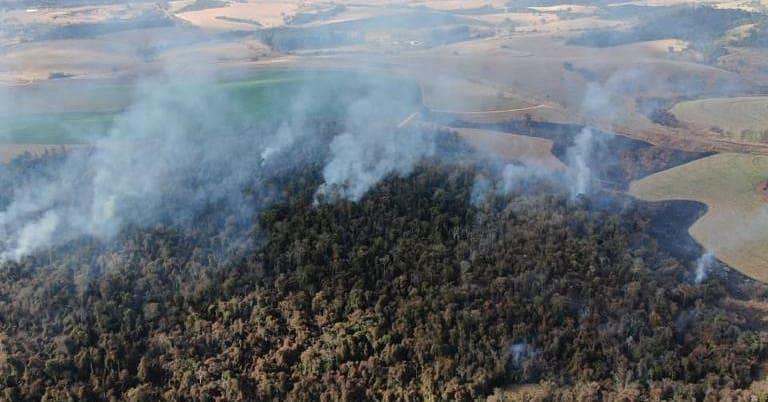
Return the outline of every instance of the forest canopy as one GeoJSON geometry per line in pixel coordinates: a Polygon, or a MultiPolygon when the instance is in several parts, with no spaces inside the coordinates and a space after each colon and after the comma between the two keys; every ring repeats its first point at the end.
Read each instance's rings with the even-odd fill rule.
{"type": "MultiPolygon", "coordinates": [[[[595,203],[585,198],[572,200],[545,182],[533,183],[512,193],[494,194],[475,206],[470,197],[477,174],[493,175],[488,165],[432,160],[422,162],[412,176],[388,178],[358,202],[315,203],[313,189],[322,181],[317,163],[298,168],[272,180],[281,200],[245,222],[204,212],[192,226],[166,225],[126,229],[111,243],[83,239],[4,265],[0,271],[0,398],[11,401],[406,400],[476,400],[496,395],[514,384],[547,384],[544,392],[553,400],[636,400],[640,399],[719,400],[728,395],[746,395],[766,357],[765,342],[750,323],[747,312],[727,307],[718,301],[738,295],[715,275],[701,285],[691,283],[689,265],[667,255],[647,230],[652,210],[638,203],[618,208],[622,200],[595,203]]],[[[17,173],[51,161],[31,159],[17,161],[17,173]]]]}

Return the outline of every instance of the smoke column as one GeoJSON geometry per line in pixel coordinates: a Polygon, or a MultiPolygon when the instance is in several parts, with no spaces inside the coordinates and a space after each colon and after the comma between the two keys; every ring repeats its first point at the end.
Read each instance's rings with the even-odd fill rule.
{"type": "Polygon", "coordinates": [[[700,284],[707,279],[709,271],[715,266],[716,260],[714,256],[711,252],[707,252],[700,257],[697,261],[694,281],[696,284],[700,284]]]}
{"type": "Polygon", "coordinates": [[[571,194],[574,198],[580,195],[589,193],[591,185],[592,174],[589,163],[593,153],[594,134],[591,128],[585,127],[575,138],[574,145],[567,150],[566,157],[568,164],[569,177],[572,181],[569,185],[571,194]]]}

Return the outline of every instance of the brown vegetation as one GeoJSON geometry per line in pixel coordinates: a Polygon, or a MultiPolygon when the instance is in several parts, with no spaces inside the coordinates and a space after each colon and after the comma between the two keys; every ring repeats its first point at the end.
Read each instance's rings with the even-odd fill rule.
{"type": "Polygon", "coordinates": [[[319,178],[314,170],[293,172],[282,184],[285,200],[252,225],[249,245],[232,255],[220,251],[233,229],[220,230],[215,219],[200,217],[193,228],[156,227],[146,230],[127,230],[112,246],[84,240],[16,262],[5,263],[0,273],[0,328],[3,334],[0,370],[3,398],[10,400],[169,400],[476,400],[512,384],[548,381],[547,395],[555,400],[587,398],[618,401],[631,398],[696,399],[746,395],[757,367],[765,360],[764,340],[745,325],[740,312],[715,303],[729,292],[716,278],[696,287],[680,281],[687,268],[664,254],[646,233],[643,209],[629,208],[617,213],[591,209],[587,202],[573,204],[553,194],[499,196],[479,209],[467,204],[476,172],[473,168],[425,164],[410,179],[388,179],[360,202],[312,206],[312,191],[319,178]]]}

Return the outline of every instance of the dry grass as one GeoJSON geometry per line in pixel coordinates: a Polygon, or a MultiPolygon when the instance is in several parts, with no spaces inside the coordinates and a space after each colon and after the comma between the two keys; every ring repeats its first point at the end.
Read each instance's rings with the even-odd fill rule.
{"type": "Polygon", "coordinates": [[[198,63],[202,60],[219,63],[223,62],[252,61],[258,61],[269,57],[272,53],[269,47],[258,41],[254,40],[246,40],[242,41],[237,41],[206,43],[199,44],[171,49],[159,55],[158,60],[165,63],[177,63],[181,64],[192,63],[198,63]]]}
{"type": "MultiPolygon", "coordinates": [[[[527,25],[516,28],[516,32],[525,33],[537,33],[564,34],[570,32],[579,32],[594,29],[610,29],[619,28],[626,25],[624,21],[611,20],[607,20],[587,15],[581,18],[569,19],[561,19],[545,22],[535,25],[527,25]]],[[[552,14],[543,14],[547,16],[552,14]]]]}
{"type": "Polygon", "coordinates": [[[66,7],[44,7],[32,9],[21,9],[0,11],[0,21],[7,23],[24,24],[41,24],[62,25],[103,22],[116,18],[123,19],[133,18],[157,6],[152,2],[132,2],[128,4],[110,4],[94,6],[66,7]]]}
{"type": "Polygon", "coordinates": [[[768,177],[768,157],[739,154],[718,154],[649,176],[631,184],[630,193],[636,197],[648,201],[679,200],[691,200],[701,202],[707,205],[709,211],[690,228],[691,235],[707,249],[711,251],[723,262],[751,277],[763,281],[768,281],[768,205],[756,191],[758,185],[768,177]]]}
{"type": "Polygon", "coordinates": [[[506,389],[497,391],[494,395],[488,397],[486,402],[526,402],[530,401],[543,400],[547,393],[547,389],[546,386],[538,384],[522,384],[510,387],[506,389]]]}
{"type": "Polygon", "coordinates": [[[257,29],[259,24],[264,27],[273,27],[285,25],[285,18],[295,14],[300,8],[298,1],[251,1],[241,3],[237,2],[231,3],[227,6],[187,12],[177,14],[178,17],[194,25],[205,29],[218,30],[250,30],[257,29]],[[238,22],[231,19],[247,21],[254,23],[238,22]]]}
{"type": "Polygon", "coordinates": [[[111,75],[114,69],[125,69],[136,65],[138,61],[135,55],[123,52],[101,40],[80,39],[74,40],[43,41],[18,45],[11,48],[2,55],[3,69],[13,73],[17,79],[32,80],[47,80],[51,73],[64,73],[79,76],[86,75],[90,77],[111,75]]]}
{"type": "Polygon", "coordinates": [[[64,152],[68,150],[84,146],[80,145],[60,145],[38,144],[0,144],[0,162],[6,163],[23,154],[28,153],[33,156],[40,156],[46,153],[57,152],[64,152]]]}
{"type": "Polygon", "coordinates": [[[571,4],[563,4],[559,5],[551,6],[533,7],[529,7],[529,9],[541,12],[555,13],[559,13],[563,12],[575,14],[594,14],[598,12],[600,8],[596,6],[585,5],[571,4]]]}
{"type": "Polygon", "coordinates": [[[115,90],[113,85],[108,83],[104,85],[91,82],[87,84],[81,83],[76,80],[53,80],[15,87],[4,94],[9,95],[14,101],[12,110],[5,111],[0,102],[0,116],[10,113],[16,116],[25,115],[34,115],[58,113],[79,113],[98,112],[102,113],[111,112],[123,109],[129,104],[131,94],[129,90],[115,90]]]}
{"type": "Polygon", "coordinates": [[[529,120],[537,122],[548,122],[564,124],[568,124],[577,120],[568,114],[562,109],[548,105],[537,105],[535,106],[516,109],[499,110],[478,112],[460,112],[438,111],[431,111],[435,116],[439,117],[443,120],[449,120],[453,119],[458,120],[476,123],[500,123],[508,121],[518,121],[529,120]]]}
{"type": "Polygon", "coordinates": [[[437,111],[452,112],[478,112],[525,108],[533,105],[512,93],[497,87],[465,79],[442,75],[434,75],[418,74],[417,77],[422,89],[422,94],[425,105],[437,111]]]}
{"type": "Polygon", "coordinates": [[[730,133],[730,137],[754,142],[755,138],[742,138],[741,133],[745,130],[761,131],[768,130],[768,97],[735,97],[733,98],[713,98],[682,102],[675,105],[671,110],[679,120],[692,124],[708,127],[717,126],[730,133]]]}
{"type": "Polygon", "coordinates": [[[414,6],[424,6],[436,10],[446,11],[457,10],[477,9],[485,6],[489,6],[500,9],[505,8],[507,1],[505,0],[429,0],[427,1],[414,1],[410,3],[414,6]]]}
{"type": "Polygon", "coordinates": [[[728,47],[728,55],[723,56],[720,60],[721,65],[731,71],[734,71],[745,78],[759,85],[768,85],[768,56],[768,49],[728,47]]]}
{"type": "MultiPolygon", "coordinates": [[[[504,12],[462,16],[476,32],[494,32],[494,36],[425,49],[385,46],[368,36],[368,42],[357,46],[304,51],[289,55],[276,54],[258,43],[233,39],[224,43],[200,43],[176,47],[161,47],[148,61],[139,57],[145,44],[160,43],[171,36],[157,31],[158,35],[140,30],[77,41],[40,42],[14,46],[4,52],[0,65],[0,85],[17,84],[46,79],[52,73],[74,74],[79,78],[109,78],[141,75],[166,70],[169,62],[181,64],[183,71],[194,66],[215,65],[216,69],[245,69],[290,66],[334,68],[379,68],[415,75],[423,85],[425,102],[430,108],[473,121],[496,121],[525,118],[562,123],[594,123],[582,113],[586,99],[591,99],[590,88],[598,87],[611,96],[610,102],[617,110],[602,121],[593,122],[600,127],[621,127],[623,134],[645,140],[694,149],[741,150],[745,144],[724,143],[713,133],[696,132],[653,125],[637,111],[633,101],[638,97],[670,97],[678,95],[662,88],[635,91],[635,86],[613,85],[618,74],[641,71],[648,76],[633,80],[642,84],[673,82],[682,78],[731,87],[739,75],[696,62],[695,52],[685,50],[688,45],[682,41],[666,40],[606,48],[567,46],[565,40],[583,30],[628,24],[628,21],[601,20],[592,15],[595,8],[567,5],[522,12],[504,12]],[[569,10],[584,17],[563,19],[560,12],[569,10]],[[565,70],[566,63],[588,70],[565,70]]],[[[252,21],[265,26],[279,26],[296,13],[328,6],[329,2],[322,0],[248,0],[229,2],[228,6],[176,14],[193,25],[214,31],[257,29],[257,25],[218,18],[226,17],[252,21]]],[[[442,10],[472,9],[490,5],[502,11],[507,0],[428,0],[416,2],[404,0],[367,0],[355,3],[342,1],[348,9],[326,20],[308,23],[314,25],[401,13],[406,8],[425,6],[442,10]]],[[[96,12],[73,9],[53,8],[34,13],[17,10],[18,18],[73,19],[113,17],[123,11],[110,7],[90,7],[100,9],[96,12]]],[[[763,57],[728,58],[740,53],[734,50],[723,59],[732,67],[746,59],[752,79],[757,82],[761,75],[768,84],[763,57]]],[[[169,12],[178,11],[191,0],[171,1],[169,12]]],[[[678,0],[648,0],[657,5],[667,5],[678,0]]]]}
{"type": "Polygon", "coordinates": [[[498,25],[502,27],[511,25],[518,26],[532,26],[555,22],[561,20],[556,14],[546,14],[535,12],[507,12],[501,13],[478,15],[472,16],[473,19],[498,25]]]}
{"type": "Polygon", "coordinates": [[[478,151],[492,155],[510,161],[516,161],[531,165],[540,166],[552,171],[562,171],[566,169],[563,163],[552,154],[553,144],[551,140],[490,130],[462,128],[449,128],[454,131],[465,141],[478,151]]]}

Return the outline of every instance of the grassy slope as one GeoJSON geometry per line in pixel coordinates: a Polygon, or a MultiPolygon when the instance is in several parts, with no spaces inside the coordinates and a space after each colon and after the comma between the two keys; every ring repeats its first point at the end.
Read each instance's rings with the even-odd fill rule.
{"type": "Polygon", "coordinates": [[[718,154],[649,176],[631,184],[630,193],[641,199],[649,201],[674,200],[692,200],[702,202],[708,206],[708,212],[689,229],[692,236],[724,262],[751,277],[768,282],[768,268],[765,263],[768,259],[768,224],[768,206],[755,191],[760,182],[768,178],[768,157],[739,154],[718,154]]]}
{"type": "Polygon", "coordinates": [[[739,134],[744,130],[753,130],[757,131],[768,130],[768,97],[736,97],[734,98],[713,98],[682,102],[675,105],[672,110],[676,117],[682,121],[709,126],[717,126],[729,132],[739,140],[739,134]]]}
{"type": "Polygon", "coordinates": [[[463,128],[451,128],[464,140],[480,152],[493,154],[503,159],[508,160],[525,162],[536,166],[540,166],[553,171],[566,169],[563,163],[552,154],[553,140],[490,130],[463,128]]]}
{"type": "MultiPolygon", "coordinates": [[[[418,100],[412,90],[413,83],[405,83],[402,89],[391,89],[393,79],[388,77],[375,77],[369,80],[350,78],[350,74],[331,72],[272,71],[256,73],[240,80],[223,82],[217,85],[216,90],[221,90],[228,99],[251,119],[273,119],[291,111],[289,107],[297,96],[311,94],[305,109],[308,113],[326,113],[351,98],[339,95],[367,93],[371,88],[383,88],[397,96],[396,108],[413,108],[418,100]],[[407,98],[412,93],[414,97],[407,98]]],[[[106,135],[120,111],[130,104],[130,97],[126,97],[125,92],[132,90],[122,85],[115,85],[84,93],[85,101],[79,100],[77,112],[66,111],[67,105],[63,105],[54,113],[0,116],[0,143],[13,144],[67,144],[86,143],[98,137],[106,135]],[[94,112],[83,112],[83,103],[93,102],[94,112]],[[110,102],[113,110],[98,110],[106,102],[110,102]],[[92,102],[89,98],[93,94],[92,102]]],[[[42,100],[30,104],[51,109],[42,100]]],[[[400,111],[392,110],[394,114],[400,111]]]]}

